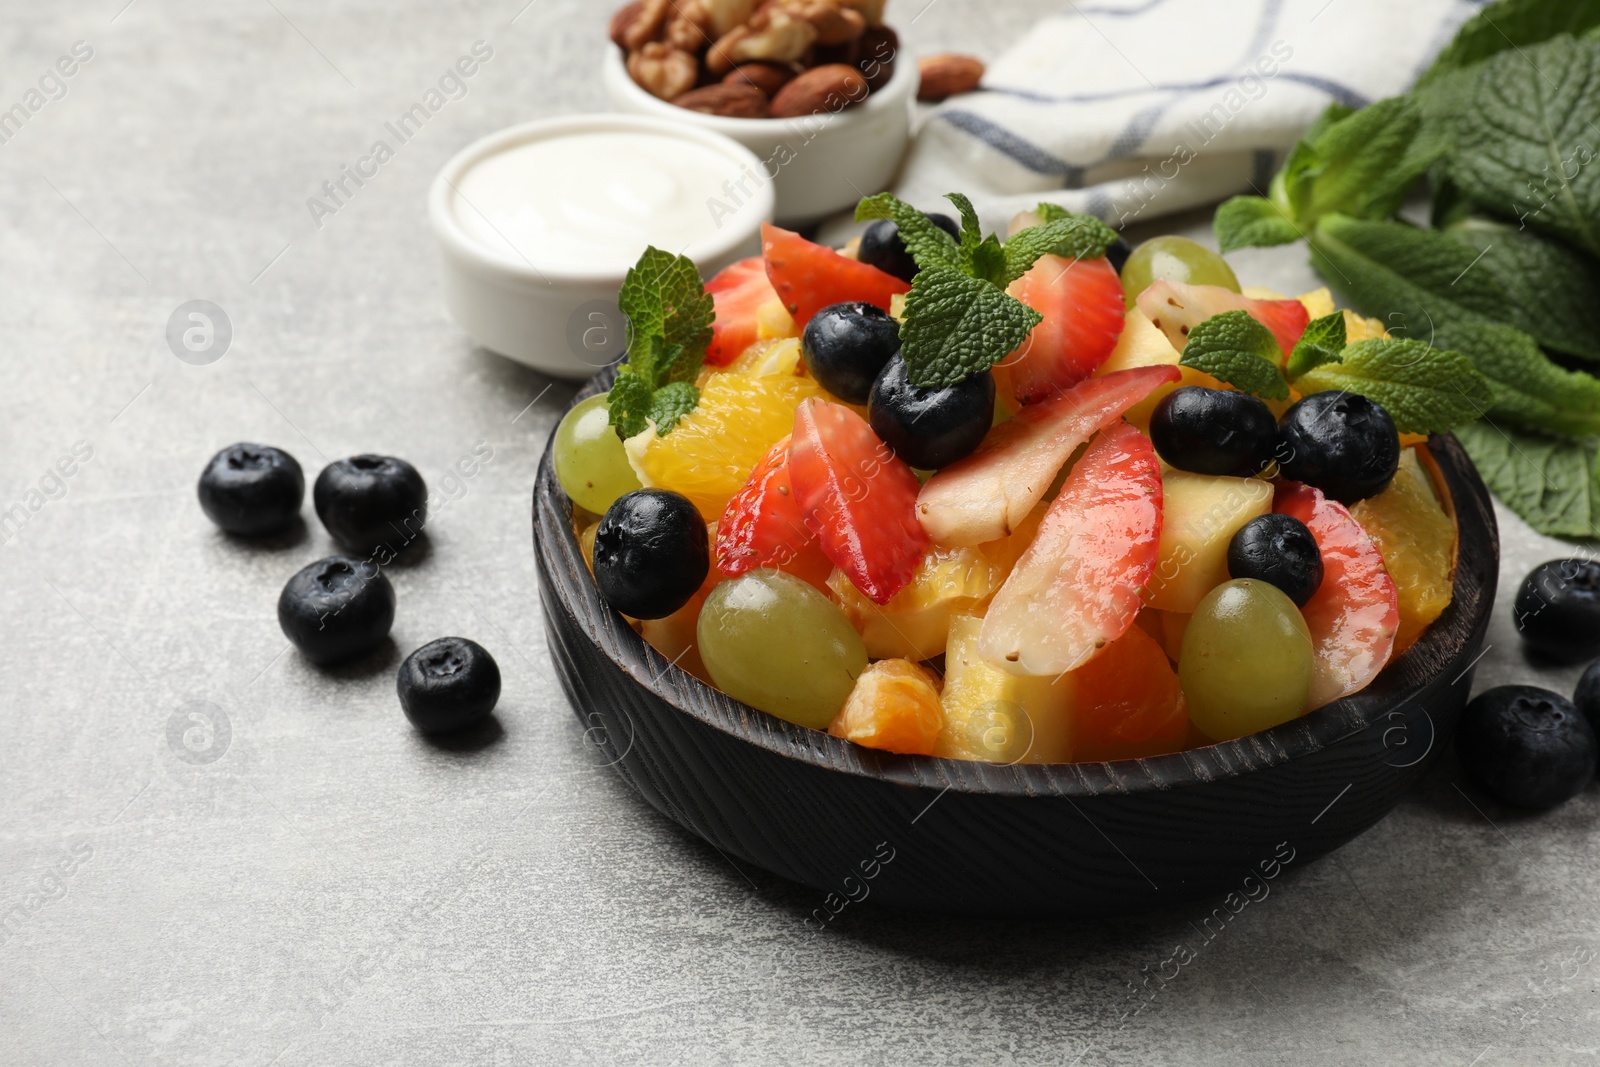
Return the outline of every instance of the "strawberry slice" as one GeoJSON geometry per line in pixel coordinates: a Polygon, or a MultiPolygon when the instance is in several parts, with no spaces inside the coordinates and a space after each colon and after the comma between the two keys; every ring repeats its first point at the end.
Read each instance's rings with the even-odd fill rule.
{"type": "Polygon", "coordinates": [[[706,284],[706,291],[713,297],[715,312],[712,340],[707,351],[705,362],[713,366],[726,366],[759,338],[757,313],[762,306],[779,299],[766,272],[765,261],[760,257],[752,257],[733,264],[719,273],[706,284]]]}
{"type": "Polygon", "coordinates": [[[1341,503],[1326,499],[1319,489],[1292,482],[1281,482],[1275,492],[1274,511],[1297,518],[1308,526],[1322,553],[1325,577],[1317,592],[1301,610],[1314,642],[1314,673],[1307,710],[1313,710],[1366,687],[1390,660],[1400,620],[1396,587],[1374,542],[1341,503]]]}
{"type": "Polygon", "coordinates": [[[772,285],[799,327],[803,327],[815,313],[825,307],[841,302],[862,301],[887,310],[894,295],[910,291],[910,283],[871,266],[846,257],[831,249],[809,241],[798,234],[764,223],[762,233],[766,271],[772,285]]]}
{"type": "Polygon", "coordinates": [[[873,432],[865,420],[846,406],[813,398],[803,401],[796,410],[789,461],[791,483],[807,526],[818,534],[823,552],[865,596],[882,606],[912,580],[929,539],[916,517],[917,477],[873,432]]]}
{"type": "Polygon", "coordinates": [[[1024,407],[1018,414],[992,430],[973,454],[937,472],[922,489],[917,502],[917,514],[932,539],[943,544],[977,546],[1009,535],[1043,497],[1073,452],[1098,431],[1116,422],[1128,410],[1165,384],[1178,381],[1181,374],[1176,366],[1158,365],[1128,369],[1089,379],[1045,401],[1024,407]]]}
{"type": "Polygon", "coordinates": [[[1165,332],[1175,348],[1182,352],[1190,331],[1205,320],[1227,311],[1244,310],[1272,332],[1286,358],[1309,324],[1309,311],[1297,300],[1260,300],[1247,297],[1218,286],[1182,284],[1162,279],[1152,283],[1137,298],[1137,307],[1165,332]]]}
{"type": "Polygon", "coordinates": [[[1125,325],[1126,309],[1120,277],[1106,258],[1079,261],[1047,254],[1010,286],[1007,292],[1045,317],[1022,345],[999,364],[997,383],[1009,381],[1015,400],[1025,404],[1035,402],[1088,378],[1112,353],[1125,325]]]}
{"type": "Polygon", "coordinates": [[[1126,422],[1120,422],[1101,433],[1074,467],[1056,499],[1052,502],[1034,540],[992,602],[981,629],[979,649],[1018,674],[1056,675],[1077,669],[1130,629],[1141,606],[1141,589],[1148,583],[1157,563],[1163,499],[1160,464],[1150,440],[1126,422]]]}
{"type": "Polygon", "coordinates": [[[800,506],[791,488],[789,467],[790,435],[783,436],[757,464],[745,486],[731,499],[716,528],[715,557],[719,572],[730,579],[758,567],[771,567],[788,572],[824,590],[833,565],[823,552],[817,537],[806,527],[800,506]]]}

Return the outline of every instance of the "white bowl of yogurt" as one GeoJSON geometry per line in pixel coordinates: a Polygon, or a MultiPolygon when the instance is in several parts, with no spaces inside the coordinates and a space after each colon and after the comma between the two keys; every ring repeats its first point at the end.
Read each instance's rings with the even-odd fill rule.
{"type": "Polygon", "coordinates": [[[864,100],[842,110],[791,119],[732,118],[689,111],[652,95],[632,79],[620,49],[608,46],[601,77],[612,104],[621,112],[675,119],[730,137],[757,154],[762,164],[755,176],[776,188],[776,220],[792,227],[802,226],[855,206],[861,198],[887,189],[897,173],[910,142],[920,75],[915,58],[902,50],[889,81],[864,100]]]}
{"type": "Polygon", "coordinates": [[[453,157],[436,177],[429,194],[429,221],[442,250],[446,305],[455,319],[478,345],[551,375],[581,381],[618,359],[626,349],[626,324],[617,309],[617,294],[627,271],[649,245],[690,256],[706,277],[736,260],[760,252],[760,226],[774,215],[772,184],[755,184],[744,177],[761,167],[758,157],[731,139],[688,123],[648,116],[596,115],[541,120],[511,127],[477,141],[453,157]],[[738,206],[730,205],[728,192],[744,180],[738,206]]]}

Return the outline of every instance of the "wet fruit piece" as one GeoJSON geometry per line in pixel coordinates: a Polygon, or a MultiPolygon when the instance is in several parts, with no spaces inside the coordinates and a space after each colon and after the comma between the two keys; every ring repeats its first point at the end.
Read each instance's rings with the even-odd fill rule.
{"type": "Polygon", "coordinates": [[[726,268],[706,283],[706,291],[713,297],[714,307],[713,335],[706,354],[706,364],[713,366],[727,366],[759,339],[759,311],[764,305],[780,300],[767,275],[765,260],[758,256],[739,261],[726,268]]]}
{"type": "Polygon", "coordinates": [[[1034,541],[994,599],[985,618],[980,646],[985,655],[1022,674],[1053,675],[1074,670],[1128,630],[1141,606],[1140,593],[1155,572],[1162,521],[1162,486],[1159,462],[1147,437],[1123,422],[1101,433],[1073,468],[1056,499],[1051,503],[1034,541]]]}
{"type": "Polygon", "coordinates": [[[1049,400],[1029,406],[991,431],[974,454],[938,472],[922,489],[917,502],[917,515],[934,540],[946,544],[977,545],[1004,537],[1041,501],[1074,451],[1098,431],[1120,420],[1121,413],[1164,383],[1178,380],[1176,367],[1154,366],[1133,369],[1086,381],[1049,400]]]}
{"type": "Polygon", "coordinates": [[[705,521],[688,498],[665,489],[639,489],[618,499],[601,520],[595,537],[593,569],[597,587],[609,605],[624,615],[638,619],[658,619],[672,614],[687,604],[706,579],[711,565],[705,521]]]}
{"type": "Polygon", "coordinates": [[[1294,483],[1281,483],[1277,489],[1273,510],[1297,518],[1309,528],[1321,551],[1325,576],[1317,593],[1301,609],[1313,641],[1314,675],[1307,710],[1313,710],[1366,687],[1390,660],[1399,623],[1398,594],[1376,545],[1343,505],[1325,498],[1318,489],[1294,483]]]}
{"type": "Polygon", "coordinates": [[[802,726],[824,731],[839,712],[869,662],[859,636],[828,598],[798,578],[771,570],[758,570],[715,586],[701,611],[697,631],[700,654],[717,688],[732,698],[802,726]]]}
{"type": "Polygon", "coordinates": [[[1136,625],[1081,667],[1060,679],[1057,685],[1067,690],[1073,762],[1096,762],[1152,756],[1182,750],[1189,726],[1189,717],[1176,673],[1160,643],[1136,625]]]}
{"type": "Polygon", "coordinates": [[[998,380],[1010,383],[1014,398],[1021,403],[1037,402],[1088,378],[1111,354],[1125,325],[1125,311],[1121,283],[1107,259],[1074,260],[1046,254],[1008,288],[1008,293],[1045,316],[1020,347],[999,364],[998,380]]]}
{"type": "Polygon", "coordinates": [[[1256,396],[1234,390],[1191,387],[1175,389],[1156,405],[1150,423],[1150,437],[1164,462],[1179,469],[1200,474],[1248,477],[1263,473],[1272,465],[1278,437],[1278,422],[1266,404],[1256,396]]]}
{"type": "Polygon", "coordinates": [[[942,757],[985,761],[1005,764],[1069,762],[1071,758],[1070,722],[1064,690],[1049,677],[1029,677],[1011,673],[1000,663],[984,655],[978,646],[984,620],[958,615],[950,620],[941,705],[946,722],[935,744],[934,754],[942,757]]]}
{"type": "Polygon", "coordinates": [[[1191,330],[1205,320],[1227,311],[1244,310],[1272,332],[1286,358],[1310,321],[1305,306],[1297,300],[1263,300],[1253,299],[1214,285],[1188,285],[1158,279],[1137,297],[1137,305],[1155,325],[1164,331],[1173,345],[1181,352],[1191,330]]]}
{"type": "Polygon", "coordinates": [[[1350,512],[1374,540],[1397,587],[1400,620],[1396,640],[1396,653],[1410,646],[1423,630],[1440,616],[1453,600],[1453,576],[1456,552],[1456,529],[1454,519],[1446,512],[1416,449],[1405,449],[1391,485],[1380,494],[1356,504],[1350,512]]]}
{"type": "Polygon", "coordinates": [[[1216,286],[1236,293],[1240,292],[1240,285],[1236,275],[1223,257],[1189,238],[1173,235],[1165,235],[1149,239],[1131,251],[1120,271],[1128,308],[1133,306],[1138,296],[1153,282],[1159,280],[1194,285],[1216,286]]]}
{"type": "Polygon", "coordinates": [[[1200,603],[1187,626],[1178,663],[1179,678],[1193,724],[1213,742],[1241,737],[1292,720],[1306,711],[1315,671],[1312,636],[1301,613],[1282,591],[1265,582],[1239,578],[1216,588],[1200,603]]]}
{"type": "Polygon", "coordinates": [[[1228,544],[1227,567],[1229,577],[1237,579],[1249,578],[1264,581],[1280,589],[1298,606],[1306,604],[1320,587],[1325,575],[1319,547],[1309,529],[1298,519],[1288,515],[1273,513],[1260,516],[1243,526],[1228,544]]]}
{"type": "Polygon", "coordinates": [[[1391,417],[1383,407],[1359,394],[1331,391],[1313,394],[1291,406],[1280,421],[1277,458],[1283,477],[1315,486],[1331,498],[1348,505],[1379,494],[1396,473],[1401,451],[1398,433],[1391,417]]]}
{"type": "MultiPolygon", "coordinates": [[[[857,254],[859,260],[908,282],[913,280],[919,269],[907,250],[895,221],[885,219],[873,222],[862,235],[857,254]]],[[[941,213],[926,213],[928,218],[956,240],[960,238],[959,227],[953,218],[941,213]]]]}
{"type": "Polygon", "coordinates": [[[733,497],[716,526],[715,559],[722,576],[736,577],[756,567],[769,567],[792,573],[814,585],[821,585],[833,568],[815,535],[807,527],[790,482],[789,469],[790,436],[783,437],[756,466],[745,486],[733,497]]]}
{"type": "Polygon", "coordinates": [[[632,465],[646,486],[668,488],[687,496],[706,517],[718,517],[772,445],[792,430],[795,409],[803,399],[827,395],[812,379],[791,375],[754,375],[719,373],[710,375],[702,385],[700,402],[668,435],[660,436],[650,429],[624,443],[632,465]]]}
{"type": "Polygon", "coordinates": [[[1144,602],[1154,609],[1183,614],[1190,613],[1211,590],[1228,579],[1227,550],[1237,531],[1252,520],[1271,512],[1273,493],[1271,484],[1258,479],[1207,476],[1170,469],[1163,472],[1163,513],[1158,562],[1146,588],[1144,602]]]}
{"type": "Polygon", "coordinates": [[[558,427],[552,447],[553,463],[558,482],[576,505],[601,516],[622,494],[643,487],[629,462],[622,442],[610,424],[606,395],[598,395],[580,402],[565,415],[558,427]]]}
{"type": "Polygon", "coordinates": [[[769,280],[798,326],[803,327],[817,311],[834,303],[864,302],[887,309],[893,296],[910,290],[909,283],[868,264],[847,258],[832,249],[811,242],[797,234],[765,223],[762,230],[764,258],[769,280]]]}
{"type": "Polygon", "coordinates": [[[970,455],[981,443],[992,425],[996,394],[994,379],[990,372],[977,373],[952,386],[923,388],[910,384],[905,361],[897,352],[880,374],[870,393],[869,420],[875,432],[904,460],[916,469],[938,470],[970,455]]]}
{"type": "Polygon", "coordinates": [[[915,473],[883,444],[864,419],[844,405],[811,399],[796,408],[789,460],[791,484],[808,528],[817,534],[825,555],[849,577],[854,586],[876,603],[886,603],[910,582],[929,540],[915,513],[919,483],[915,473]]]}
{"type": "Polygon", "coordinates": [[[898,323],[881,308],[868,303],[853,302],[831,305],[820,310],[807,322],[802,335],[802,351],[808,371],[829,392],[848,403],[866,404],[880,372],[900,350],[898,323]]]}
{"type": "Polygon", "coordinates": [[[931,755],[944,723],[936,677],[925,669],[904,659],[885,659],[871,664],[857,681],[845,705],[827,729],[831,734],[864,746],[896,753],[931,755]]]}
{"type": "Polygon", "coordinates": [[[1180,353],[1160,330],[1138,308],[1128,310],[1123,332],[1114,351],[1095,373],[1096,378],[1131,368],[1161,365],[1177,367],[1181,376],[1179,380],[1161,385],[1143,400],[1129,409],[1125,416],[1130,423],[1148,434],[1153,412],[1162,399],[1178,388],[1192,386],[1219,389],[1226,388],[1220,381],[1193,368],[1179,366],[1180,353]]]}
{"type": "Polygon", "coordinates": [[[1538,655],[1560,662],[1578,662],[1600,653],[1600,561],[1572,558],[1546,562],[1533,570],[1525,580],[1514,602],[1513,619],[1525,643],[1538,655]]]}
{"type": "Polygon", "coordinates": [[[1457,748],[1464,772],[1481,786],[1504,803],[1531,809],[1550,808],[1575,796],[1593,779],[1597,756],[1597,740],[1592,726],[1571,702],[1557,693],[1535,687],[1518,685],[1493,688],[1474,698],[1463,712],[1457,735],[1457,748]]]}

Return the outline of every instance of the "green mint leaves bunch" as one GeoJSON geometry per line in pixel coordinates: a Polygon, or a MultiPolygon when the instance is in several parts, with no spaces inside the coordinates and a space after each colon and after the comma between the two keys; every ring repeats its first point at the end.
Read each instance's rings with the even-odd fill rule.
{"type": "Polygon", "coordinates": [[[953,385],[994,366],[1022,344],[1042,319],[1039,313],[1007,293],[1007,287],[1048,253],[1075,259],[1099,258],[1116,239],[1116,233],[1097,218],[1074,215],[1055,205],[1042,204],[1038,212],[1043,221],[1002,243],[995,235],[983,236],[975,209],[966,196],[956,193],[946,195],[961,215],[961,238],[954,239],[919,210],[887,193],[862,199],[856,214],[857,221],[888,219],[896,223],[905,246],[919,268],[906,302],[900,337],[910,383],[923,388],[953,385]]]}
{"type": "Polygon", "coordinates": [[[698,405],[699,393],[695,385],[711,338],[715,303],[704,287],[695,264],[686,256],[669,253],[651,246],[626,276],[617,301],[630,326],[626,359],[608,395],[609,420],[623,439],[642,433],[653,422],[658,433],[665,434],[698,405]]]}
{"type": "Polygon", "coordinates": [[[1192,329],[1179,362],[1267,400],[1288,400],[1291,382],[1303,395],[1332,390],[1361,394],[1386,408],[1401,432],[1422,434],[1444,432],[1475,420],[1493,396],[1489,382],[1465,356],[1410,339],[1370,339],[1347,345],[1345,318],[1341,311],[1312,321],[1285,363],[1273,333],[1246,312],[1238,309],[1213,316],[1192,329]]]}
{"type": "MultiPolygon", "coordinates": [[[[1496,0],[1467,22],[1410,94],[1357,110],[1332,106],[1292,150],[1265,196],[1236,197],[1219,206],[1214,223],[1222,250],[1305,241],[1318,272],[1362,314],[1382,318],[1393,333],[1463,355],[1489,382],[1486,398],[1461,388],[1483,421],[1456,431],[1495,494],[1543,533],[1600,537],[1600,381],[1590,369],[1600,364],[1600,31],[1598,0],[1496,0]],[[1433,194],[1432,213],[1427,227],[1398,218],[1403,201],[1424,175],[1433,194]]],[[[1303,370],[1302,391],[1381,366],[1392,375],[1395,357],[1378,361],[1364,343],[1347,348],[1340,362],[1303,370]]],[[[1366,382],[1360,390],[1384,402],[1366,382]]]]}

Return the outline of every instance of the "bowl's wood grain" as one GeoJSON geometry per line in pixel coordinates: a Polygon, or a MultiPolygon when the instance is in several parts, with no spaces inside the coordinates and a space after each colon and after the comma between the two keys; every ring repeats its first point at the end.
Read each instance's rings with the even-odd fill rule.
{"type": "MultiPolygon", "coordinates": [[[[1366,690],[1283,726],[1238,740],[1157,758],[1096,764],[1006,766],[881,753],[790,724],[734,701],[672,666],[601,602],[572,530],[571,505],[554,478],[548,449],[539,471],[533,511],[536,552],[552,658],[574,710],[625,780],[661,811],[726,853],[827,893],[913,908],[961,913],[1098,915],[1139,909],[1237,889],[1250,872],[1292,853],[1297,866],[1337,848],[1381,819],[1443,752],[1466,700],[1494,598],[1498,567],[1497,529],[1487,492],[1458,443],[1444,435],[1430,446],[1453,497],[1461,537],[1453,603],[1443,616],[1366,690]]],[[[606,372],[579,394],[580,399],[610,385],[606,372]]]]}

